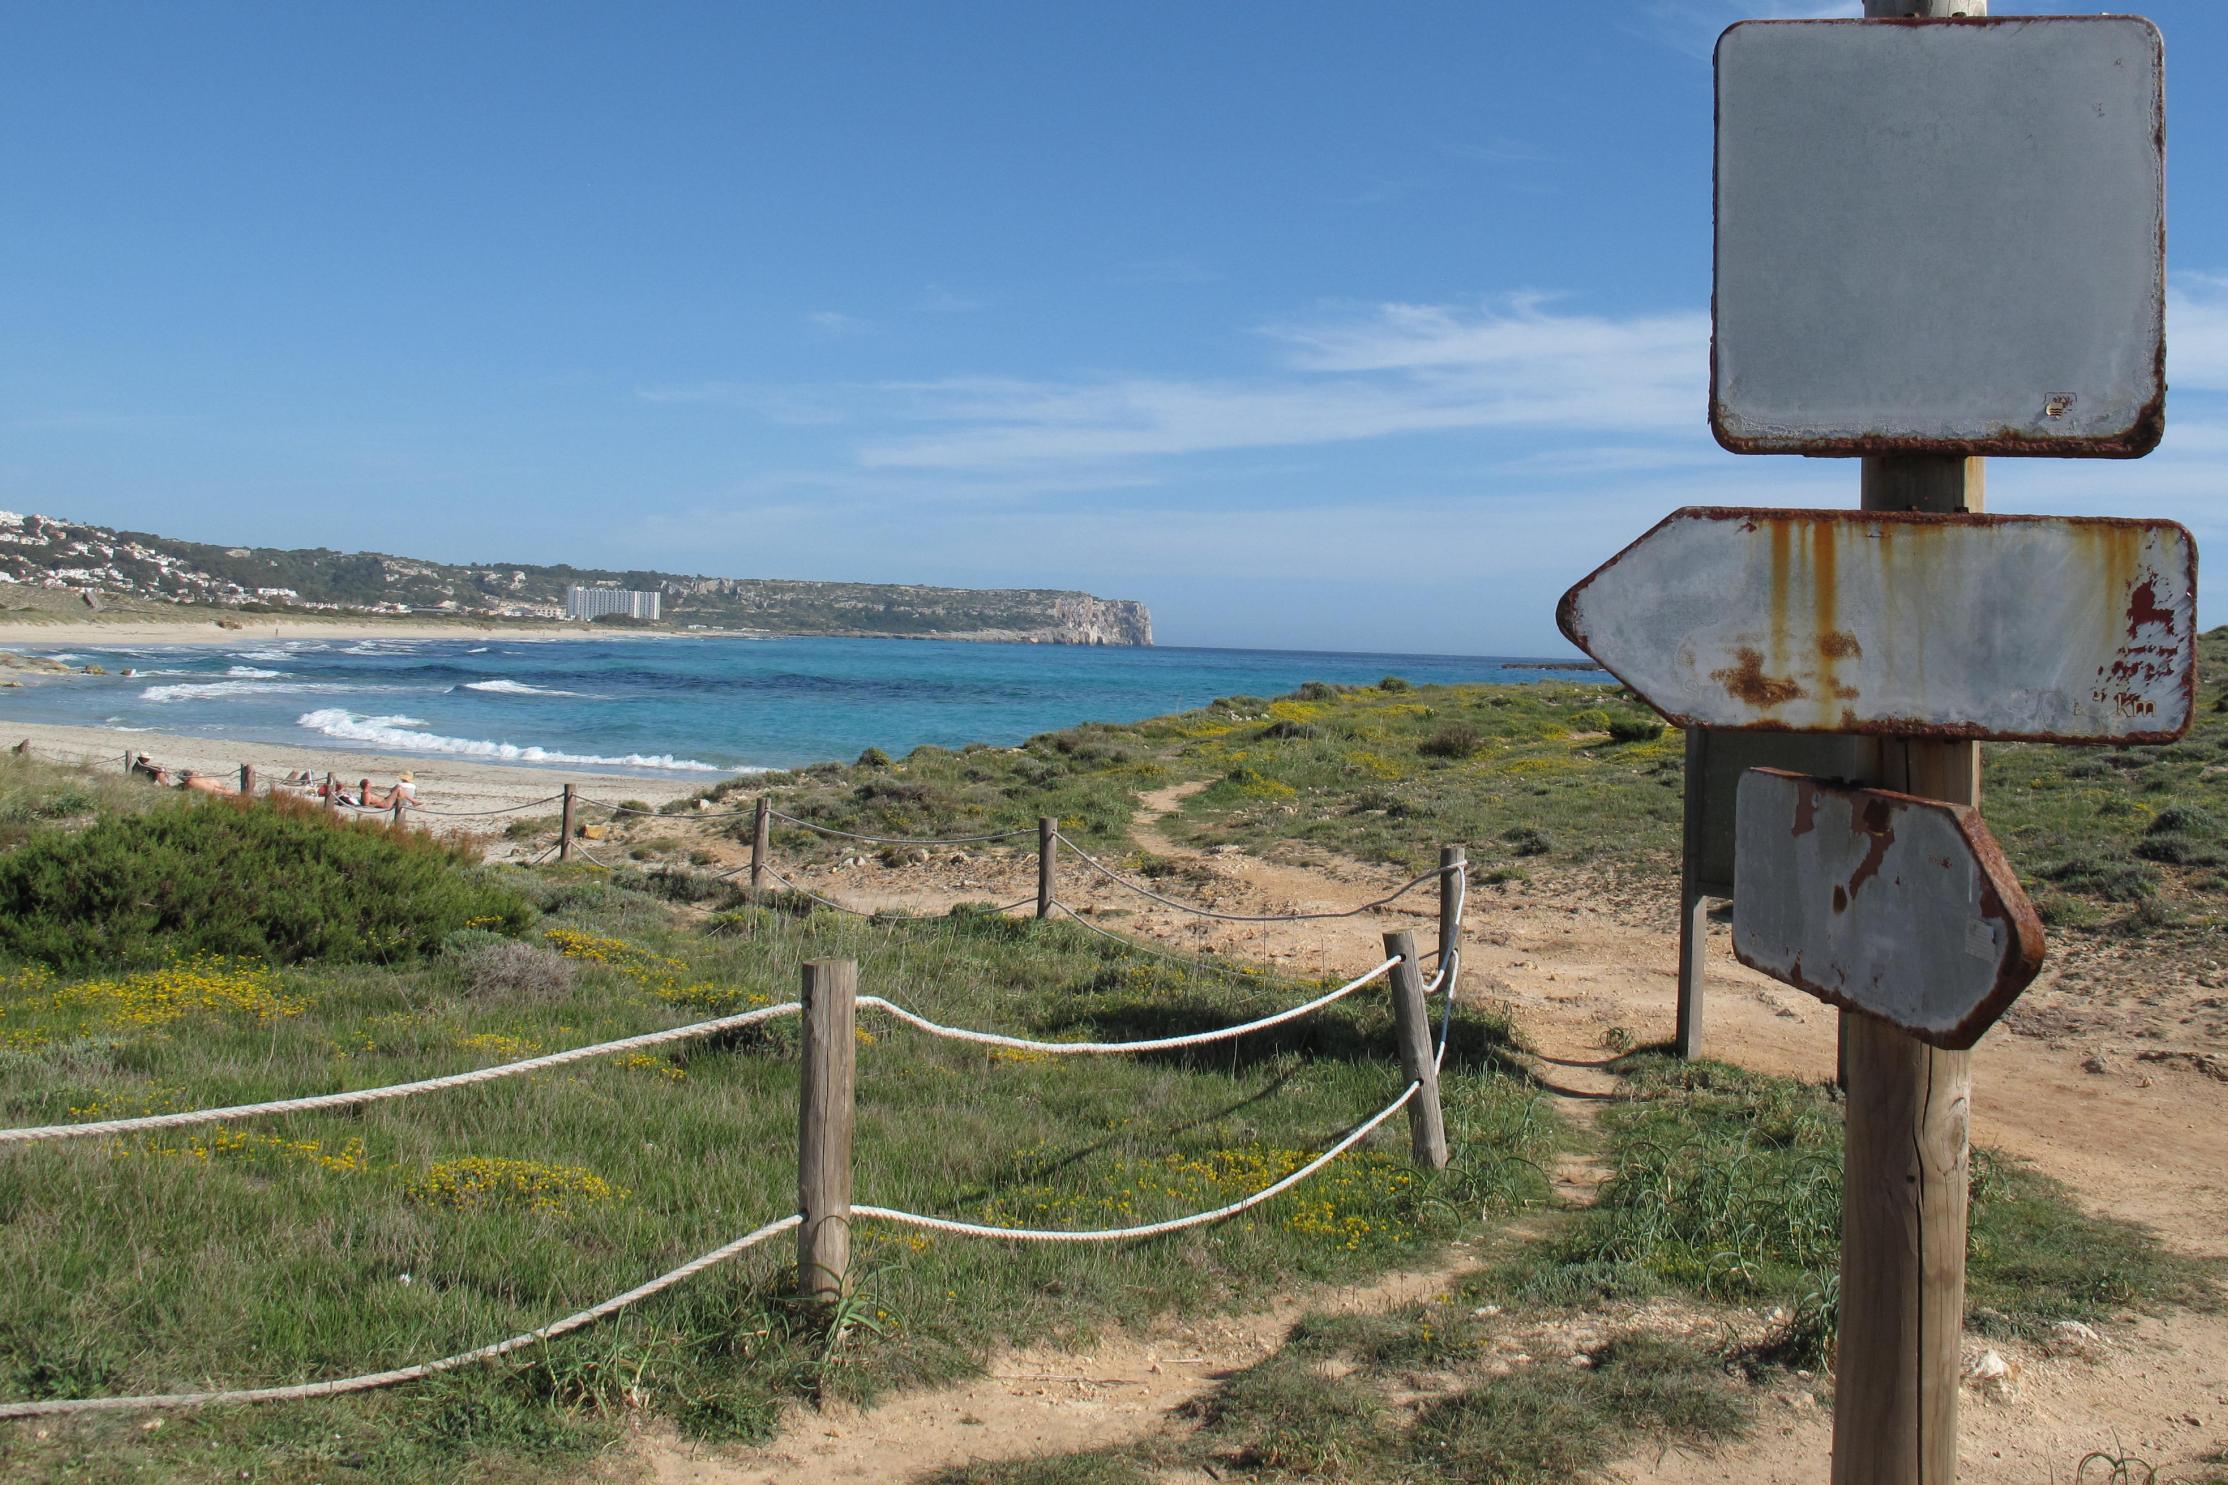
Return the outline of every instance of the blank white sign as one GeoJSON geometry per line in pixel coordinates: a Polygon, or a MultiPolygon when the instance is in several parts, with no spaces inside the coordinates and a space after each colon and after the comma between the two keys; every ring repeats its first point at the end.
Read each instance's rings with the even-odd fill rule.
{"type": "Polygon", "coordinates": [[[1726,30],[1717,47],[1716,241],[1711,423],[1720,443],[1737,452],[2140,456],[2157,444],[2163,411],[2163,96],[2161,39],[2152,23],[2137,17],[2051,17],[1928,21],[1743,22],[1726,30]]]}

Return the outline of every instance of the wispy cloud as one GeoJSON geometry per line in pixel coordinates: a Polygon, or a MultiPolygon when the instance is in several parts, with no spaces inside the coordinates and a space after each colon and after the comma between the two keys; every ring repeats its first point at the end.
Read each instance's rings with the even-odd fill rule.
{"type": "Polygon", "coordinates": [[[936,314],[960,314],[976,312],[987,307],[989,300],[959,293],[942,284],[929,284],[923,290],[915,306],[920,312],[936,314]]]}
{"type": "Polygon", "coordinates": [[[667,405],[701,405],[747,410],[773,422],[796,426],[831,425],[845,421],[846,414],[829,395],[812,391],[738,381],[713,381],[636,387],[634,395],[639,402],[667,405]]]}
{"type": "Polygon", "coordinates": [[[866,466],[956,470],[1144,458],[1237,449],[1313,445],[1436,431],[1505,427],[1667,432],[1698,427],[1708,332],[1707,316],[1694,311],[1619,318],[1553,312],[1542,299],[1526,296],[1479,308],[1394,303],[1331,319],[1265,326],[1260,333],[1283,353],[1276,368],[1250,379],[1209,379],[1143,376],[1070,381],[958,378],[889,385],[911,419],[945,425],[937,432],[874,442],[859,452],[866,466]]]}
{"type": "Polygon", "coordinates": [[[1863,16],[1862,0],[1652,0],[1645,11],[1640,33],[1688,57],[1706,61],[1712,56],[1718,36],[1730,25],[1746,19],[1851,19],[1863,16]]]}
{"type": "Polygon", "coordinates": [[[831,336],[850,336],[868,333],[873,328],[870,321],[836,310],[815,310],[804,316],[808,327],[821,334],[831,336]]]}

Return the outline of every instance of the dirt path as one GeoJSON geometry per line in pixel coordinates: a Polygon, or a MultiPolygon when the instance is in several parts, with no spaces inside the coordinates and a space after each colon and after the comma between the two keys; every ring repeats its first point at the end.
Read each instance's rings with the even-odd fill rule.
{"type": "MultiPolygon", "coordinates": [[[[1440,1267],[1250,1315],[1203,1320],[1143,1335],[1110,1334],[1085,1353],[1031,1350],[994,1358],[983,1379],[898,1399],[871,1411],[793,1412],[773,1447],[741,1453],[694,1450],[668,1433],[648,1433],[610,1478],[694,1485],[914,1479],[952,1465],[1118,1445],[1171,1426],[1170,1411],[1273,1350],[1293,1318],[1309,1304],[1375,1309],[1436,1292],[1476,1256],[1455,1248],[1440,1267]]],[[[2228,1258],[2228,1088],[2193,1060],[2137,1061],[2141,1041],[2108,1046],[2067,1034],[2060,1014],[1997,1030],[1977,1056],[1973,1138],[2035,1162],[2094,1209],[2144,1221],[2184,1252],[2228,1258]]],[[[1573,1119],[1588,1123],[1616,1084],[1604,1067],[1616,1048],[1667,1036],[1676,992],[1673,904],[1576,875],[1473,892],[1466,922],[1465,994],[1503,1002],[1539,1054],[1534,1068],[1573,1119]]],[[[1969,1393],[1961,1424],[1966,1480],[2012,1482],[2067,1478],[2090,1449],[2120,1450],[2195,1475],[2205,1450],[2228,1444],[2228,1318],[2180,1314],[2050,1348],[2003,1345],[2007,1380],[1969,1393]]],[[[1353,972],[1376,962],[1382,930],[1435,922],[1435,895],[1421,890],[1388,909],[1347,920],[1239,925],[1195,918],[1135,896],[1069,860],[1060,891],[1089,921],[1195,953],[1234,955],[1314,973],[1353,972]]],[[[1159,826],[1198,785],[1179,785],[1146,795],[1132,834],[1141,847],[1181,868],[1161,889],[1181,899],[1236,912],[1341,911],[1397,886],[1397,875],[1352,863],[1301,866],[1182,846],[1159,826]]],[[[1821,1080],[1833,1074],[1836,1016],[1825,1006],[1737,965],[1723,924],[1712,926],[1706,1051],[1764,1071],[1821,1080]]],[[[1618,1478],[1677,1485],[1729,1479],[1800,1482],[1819,1479],[1830,1443],[1831,1416],[1793,1379],[1760,1396],[1760,1425],[1740,1446],[1700,1457],[1673,1450],[1625,1462],[1618,1478]]],[[[1034,856],[955,855],[890,869],[859,861],[815,874],[808,886],[859,906],[938,912],[957,900],[1012,900],[1033,891],[1034,856]]],[[[1552,1171],[1560,1203],[1584,1206],[1607,1174],[1595,1160],[1577,1155],[1552,1171]]],[[[2093,966],[2079,975],[2083,997],[2100,1000],[2093,966]]],[[[2029,995],[2053,1004],[2053,974],[2029,995]]]]}

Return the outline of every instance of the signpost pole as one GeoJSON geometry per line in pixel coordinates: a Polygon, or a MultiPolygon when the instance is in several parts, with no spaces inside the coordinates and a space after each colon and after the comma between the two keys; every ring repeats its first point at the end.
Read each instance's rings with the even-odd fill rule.
{"type": "MultiPolygon", "coordinates": [[[[1874,1018],[1844,1012],[1841,1019],[1846,1100],[1843,1234],[1832,1485],[1952,1485],[1956,1477],[1958,1395],[1967,1234],[1971,1052],[1936,1049],[1874,1018]]],[[[1984,507],[1984,463],[1978,458],[1912,455],[1863,458],[1860,502],[1866,510],[1977,511],[1984,507]]],[[[1979,746],[1966,741],[1882,740],[1878,751],[1882,785],[1971,807],[1980,804],[1979,746]]],[[[1987,0],[1864,0],[1867,18],[1985,16],[1987,0]]]]}

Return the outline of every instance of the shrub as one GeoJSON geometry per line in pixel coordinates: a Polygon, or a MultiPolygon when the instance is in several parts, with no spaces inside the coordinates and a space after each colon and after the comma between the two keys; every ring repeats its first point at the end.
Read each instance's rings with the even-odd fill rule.
{"type": "Polygon", "coordinates": [[[1280,719],[1264,727],[1258,735],[1265,740],[1311,740],[1321,738],[1324,734],[1323,729],[1311,723],[1280,719]]]}
{"type": "Polygon", "coordinates": [[[1539,856],[1549,854],[1554,848],[1554,840],[1548,833],[1536,827],[1527,825],[1513,828],[1503,833],[1502,840],[1509,845],[1513,854],[1519,857],[1539,856]]]}
{"type": "Polygon", "coordinates": [[[1650,716],[1622,716],[1611,719],[1607,730],[1613,742],[1651,741],[1662,736],[1666,729],[1666,724],[1658,718],[1650,716]]]}
{"type": "Polygon", "coordinates": [[[2043,877],[2064,887],[2114,901],[2135,902],[2151,897],[2158,890],[2159,878],[2155,870],[2139,862],[2109,857],[2076,856],[2042,872],[2043,877]]]}
{"type": "Polygon", "coordinates": [[[2221,822],[2211,813],[2200,807],[2192,805],[2172,805],[2158,812],[2146,828],[2146,834],[2154,836],[2165,835],[2181,835],[2205,838],[2217,838],[2223,834],[2221,822]]]}
{"type": "Polygon", "coordinates": [[[1613,720],[1607,710],[1599,707],[1591,707],[1574,711],[1567,721],[1572,731],[1610,732],[1613,720]]]}
{"type": "Polygon", "coordinates": [[[464,959],[472,994],[484,996],[512,996],[541,1000],[556,1000],[571,990],[575,976],[575,964],[541,945],[519,940],[502,940],[476,948],[464,959]]]}
{"type": "Polygon", "coordinates": [[[1471,723],[1457,721],[1442,725],[1419,745],[1419,751],[1427,756],[1451,759],[1467,759],[1485,747],[1486,738],[1480,729],[1471,723]]]}
{"type": "Polygon", "coordinates": [[[861,752],[855,765],[862,768],[887,768],[891,766],[891,760],[888,754],[878,747],[870,746],[861,752]]]}
{"type": "Polygon", "coordinates": [[[392,962],[432,952],[454,931],[472,926],[522,931],[532,914],[526,901],[469,865],[465,850],[423,834],[391,832],[383,826],[329,820],[322,811],[295,803],[177,802],[138,816],[105,818],[79,833],[43,833],[0,863],[0,950],[69,970],[204,955],[241,956],[286,964],[315,959],[392,962]]]}
{"type": "Polygon", "coordinates": [[[1326,701],[1336,699],[1346,688],[1329,683],[1311,680],[1304,683],[1290,695],[1295,699],[1306,701],[1326,701]]]}

